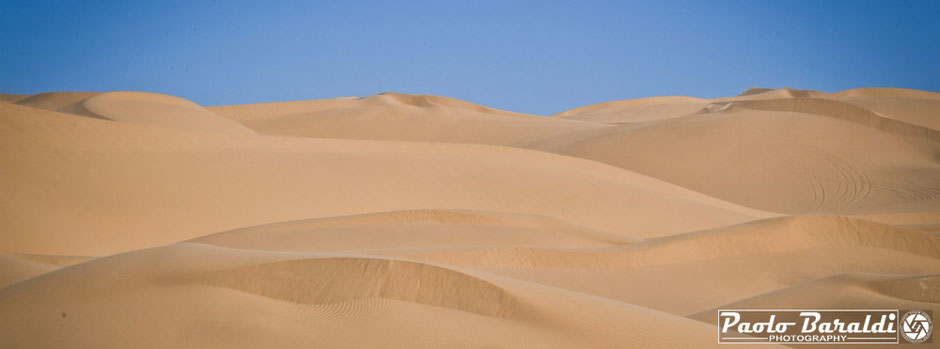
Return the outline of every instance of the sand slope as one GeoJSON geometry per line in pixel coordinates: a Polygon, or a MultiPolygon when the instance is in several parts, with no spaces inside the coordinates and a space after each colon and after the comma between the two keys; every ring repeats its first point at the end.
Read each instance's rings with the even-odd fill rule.
{"type": "Polygon", "coordinates": [[[290,254],[229,249],[187,243],[109,257],[0,289],[0,324],[3,346],[51,346],[94,347],[104,343],[150,347],[251,347],[274,344],[280,347],[307,347],[312,343],[332,347],[344,346],[363,347],[380,343],[412,347],[471,346],[551,347],[620,347],[626,340],[641,346],[684,345],[707,346],[713,330],[706,324],[627,304],[481,273],[403,260],[290,254]],[[665,335],[673,328],[685,333],[681,339],[665,335]],[[53,331],[57,336],[42,336],[39,329],[53,331]],[[32,314],[16,320],[12,314],[32,314]],[[646,319],[641,323],[630,323],[633,318],[646,319]]]}
{"type": "Polygon", "coordinates": [[[191,241],[229,247],[289,251],[323,252],[357,250],[376,250],[480,246],[587,247],[616,246],[636,241],[628,237],[581,227],[553,218],[541,216],[495,212],[456,210],[410,210],[283,222],[238,229],[200,237],[191,241]]]}
{"type": "Polygon", "coordinates": [[[884,117],[857,106],[815,97],[752,99],[771,92],[747,96],[752,100],[716,102],[694,114],[642,127],[619,126],[619,130],[593,134],[573,141],[562,137],[526,145],[531,148],[596,160],[665,180],[709,195],[754,208],[783,213],[808,213],[821,212],[840,213],[903,210],[912,205],[929,210],[937,209],[940,190],[940,166],[935,155],[940,151],[940,138],[934,130],[884,117]],[[643,149],[643,151],[620,151],[623,149],[643,149]]]}
{"type": "Polygon", "coordinates": [[[178,97],[142,92],[74,92],[0,96],[0,348],[166,348],[353,348],[392,347],[675,348],[716,346],[715,310],[723,307],[830,308],[872,307],[940,310],[937,291],[940,272],[940,135],[935,121],[937,93],[901,89],[869,88],[830,93],[809,90],[753,88],[737,96],[711,99],[670,96],[599,103],[544,117],[504,111],[446,97],[387,93],[366,97],[206,107],[178,97]]]}
{"type": "Polygon", "coordinates": [[[656,236],[741,222],[767,214],[708,197],[651,178],[590,161],[518,149],[484,146],[268,137],[261,137],[119,123],[0,104],[0,158],[4,167],[0,188],[9,195],[3,203],[3,242],[13,252],[100,255],[178,241],[223,230],[287,220],[406,209],[443,208],[475,209],[552,216],[586,227],[632,237],[656,236]],[[684,211],[683,221],[665,218],[684,211]]]}
{"type": "Polygon", "coordinates": [[[852,272],[925,274],[940,271],[940,239],[922,232],[850,218],[825,216],[773,218],[734,226],[649,240],[605,248],[539,248],[501,247],[388,251],[372,251],[373,254],[396,256],[438,263],[479,268],[502,274],[625,301],[681,315],[687,315],[752,295],[834,275],[852,272]],[[680,280],[687,287],[671,288],[659,287],[680,280]]]}

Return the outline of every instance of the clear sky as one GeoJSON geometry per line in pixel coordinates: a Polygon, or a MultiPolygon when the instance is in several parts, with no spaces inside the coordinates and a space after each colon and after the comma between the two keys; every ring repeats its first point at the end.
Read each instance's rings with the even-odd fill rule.
{"type": "Polygon", "coordinates": [[[725,96],[738,94],[749,87],[788,87],[834,91],[856,87],[900,87],[940,91],[940,1],[537,1],[84,1],[0,0],[0,93],[29,93],[70,90],[136,90],[172,94],[206,105],[214,105],[369,95],[385,91],[443,95],[513,111],[548,114],[602,101],[660,95],[725,96]]]}

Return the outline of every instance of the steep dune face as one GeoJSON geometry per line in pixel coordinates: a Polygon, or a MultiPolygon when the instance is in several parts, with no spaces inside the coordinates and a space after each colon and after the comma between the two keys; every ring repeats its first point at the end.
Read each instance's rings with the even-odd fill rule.
{"type": "Polygon", "coordinates": [[[731,106],[755,110],[770,111],[782,111],[804,113],[830,117],[853,122],[887,132],[907,136],[920,137],[931,140],[940,141],[940,131],[926,127],[886,117],[870,110],[847,103],[843,103],[828,99],[807,97],[796,99],[772,99],[732,102],[731,106]]]}
{"type": "Polygon", "coordinates": [[[737,96],[746,96],[764,93],[767,92],[773,91],[774,89],[769,88],[751,87],[753,88],[749,88],[744,92],[743,92],[737,96]]]}
{"type": "Polygon", "coordinates": [[[931,233],[935,236],[940,236],[940,211],[919,211],[905,212],[880,213],[872,213],[854,216],[854,217],[885,224],[889,224],[910,229],[931,233]]]}
{"type": "Polygon", "coordinates": [[[860,88],[843,91],[826,96],[831,99],[853,104],[892,119],[911,124],[925,127],[934,130],[940,130],[940,93],[896,88],[860,88]]]}
{"type": "Polygon", "coordinates": [[[277,103],[254,105],[218,107],[212,109],[264,134],[325,138],[449,142],[509,145],[555,136],[578,130],[602,128],[606,125],[568,120],[546,118],[502,111],[444,97],[387,93],[354,99],[347,98],[321,101],[277,103]]]}
{"type": "Polygon", "coordinates": [[[826,93],[819,91],[788,88],[783,88],[776,89],[762,88],[752,88],[737,96],[713,99],[713,101],[734,101],[757,100],[769,99],[792,98],[804,98],[824,96],[827,94],[826,93]]]}
{"type": "Polygon", "coordinates": [[[0,343],[0,347],[232,348],[383,347],[683,348],[717,346],[715,321],[717,308],[911,308],[937,311],[940,252],[940,138],[932,119],[936,93],[897,89],[859,89],[832,93],[784,88],[752,90],[729,98],[656,97],[596,104],[545,117],[507,112],[445,97],[388,93],[368,97],[208,107],[170,96],[136,92],[0,95],[0,343]]]}

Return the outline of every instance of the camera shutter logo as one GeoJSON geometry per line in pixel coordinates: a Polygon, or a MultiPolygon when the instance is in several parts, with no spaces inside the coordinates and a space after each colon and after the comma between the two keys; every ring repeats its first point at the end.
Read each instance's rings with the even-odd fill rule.
{"type": "Polygon", "coordinates": [[[933,330],[933,326],[931,318],[926,312],[918,310],[912,310],[902,315],[900,330],[902,337],[907,341],[913,343],[921,343],[930,338],[933,330]]]}

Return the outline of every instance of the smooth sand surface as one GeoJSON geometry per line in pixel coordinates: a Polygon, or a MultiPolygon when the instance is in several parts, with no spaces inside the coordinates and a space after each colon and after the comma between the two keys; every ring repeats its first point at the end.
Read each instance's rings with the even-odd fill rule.
{"type": "Polygon", "coordinates": [[[603,102],[543,117],[509,112],[446,97],[394,93],[302,101],[203,107],[178,97],[142,92],[60,92],[0,97],[0,348],[160,348],[459,347],[660,348],[717,347],[716,309],[727,307],[819,308],[913,308],[940,311],[940,94],[906,89],[864,88],[833,93],[785,88],[752,88],[737,96],[713,99],[673,96],[603,102]]]}

